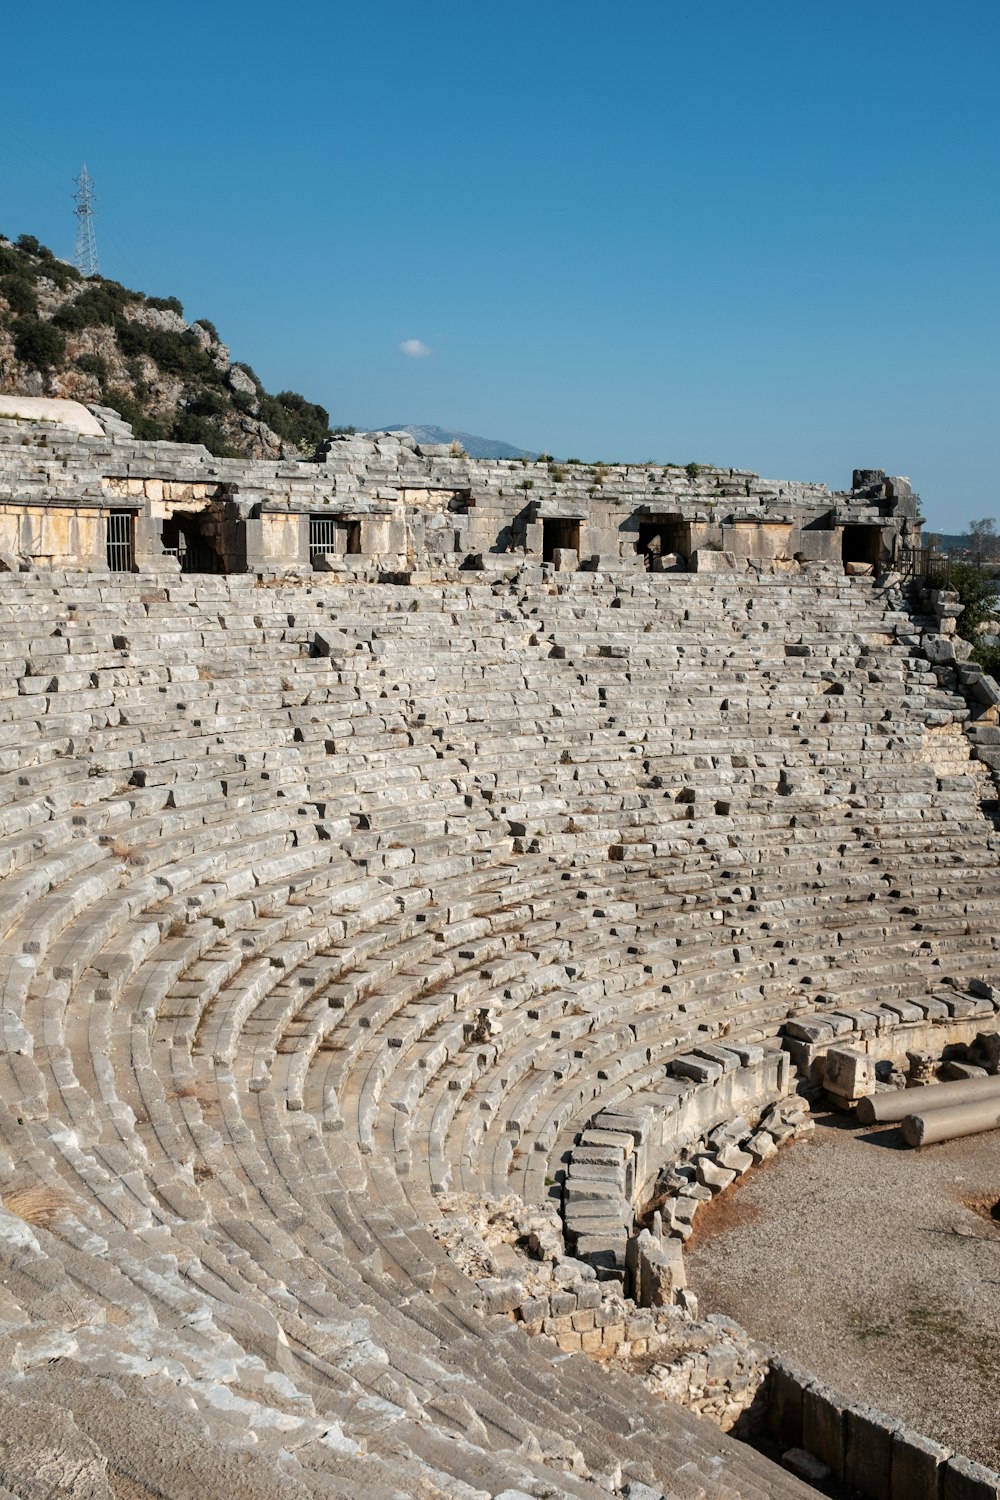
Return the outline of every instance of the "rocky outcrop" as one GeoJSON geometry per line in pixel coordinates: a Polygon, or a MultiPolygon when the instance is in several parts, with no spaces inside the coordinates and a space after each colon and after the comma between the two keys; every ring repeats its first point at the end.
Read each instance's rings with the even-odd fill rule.
{"type": "Polygon", "coordinates": [[[85,281],[74,268],[26,236],[15,244],[0,237],[0,392],[36,398],[61,398],[115,408],[143,438],[200,442],[215,454],[273,460],[310,453],[328,430],[328,413],[292,393],[271,397],[249,367],[235,363],[209,320],[188,321],[177,298],[153,299],[98,276],[85,281]]]}

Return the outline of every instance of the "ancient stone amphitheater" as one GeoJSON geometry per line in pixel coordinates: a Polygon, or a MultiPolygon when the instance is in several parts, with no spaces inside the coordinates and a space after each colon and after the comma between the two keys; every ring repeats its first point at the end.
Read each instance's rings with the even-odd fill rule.
{"type": "MultiPolygon", "coordinates": [[[[872,1496],[995,1496],[996,1476],[832,1394],[693,1302],[682,1277],[683,1206],[637,1235],[635,1218],[679,1154],[705,1142],[722,1185],[807,1123],[798,1089],[834,1038],[886,1059],[927,1038],[974,1034],[997,1012],[996,687],[961,662],[953,599],[919,595],[886,566],[720,552],[710,570],[690,557],[658,572],[621,556],[590,567],[486,548],[473,562],[355,558],[308,572],[182,573],[174,556],[132,571],[21,555],[0,578],[0,1028],[0,1496],[485,1498],[790,1499],[816,1493],[729,1428],[820,1456],[872,1496]]],[[[102,440],[52,423],[2,422],[3,506],[22,515],[70,503],[77,464],[98,476],[79,486],[101,518],[100,480],[162,483],[177,454],[138,452],[119,427],[102,440]]]]}

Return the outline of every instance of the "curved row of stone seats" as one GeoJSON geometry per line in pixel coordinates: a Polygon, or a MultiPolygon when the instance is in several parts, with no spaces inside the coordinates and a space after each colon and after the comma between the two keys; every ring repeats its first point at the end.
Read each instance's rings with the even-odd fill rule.
{"type": "MultiPolygon", "coordinates": [[[[370,658],[349,680],[325,681],[315,658],[287,655],[279,670],[310,677],[308,715],[263,692],[267,727],[292,754],[288,780],[247,764],[241,742],[253,715],[218,712],[189,739],[198,756],[177,754],[174,733],[188,711],[159,712],[163,681],[150,683],[148,721],[158,734],[133,736],[118,769],[148,783],[128,791],[112,776],[107,798],[149,817],[143,865],[84,834],[97,861],[123,879],[127,897],[100,914],[101,941],[83,932],[89,904],[66,906],[84,941],[70,943],[54,993],[30,985],[16,1008],[26,1036],[51,1039],[33,1074],[14,1053],[10,1098],[38,1103],[39,1075],[47,1096],[21,1126],[42,1144],[37,1174],[72,1186],[114,1238],[114,1255],[137,1285],[149,1274],[129,1246],[136,1235],[153,1236],[157,1255],[178,1253],[185,1285],[204,1279],[212,1300],[240,1310],[272,1369],[282,1344],[263,1332],[265,1312],[280,1311],[291,1369],[304,1388],[314,1365],[317,1318],[335,1325],[348,1314],[320,1307],[318,1287],[336,1290],[337,1308],[375,1307],[385,1361],[366,1371],[367,1390],[391,1379],[394,1396],[434,1404],[413,1355],[409,1322],[435,1325],[452,1388],[461,1370],[490,1370],[459,1388],[485,1428],[497,1421],[488,1390],[522,1413],[521,1441],[533,1427],[515,1396],[525,1368],[546,1372],[550,1437],[571,1395],[593,1425],[586,1452],[623,1452],[606,1427],[612,1401],[599,1371],[553,1374],[545,1353],[502,1348],[465,1307],[462,1290],[420,1228],[430,1194],[413,1196],[421,1180],[413,1134],[424,1109],[441,1110],[440,1162],[469,1185],[517,1183],[531,1196],[549,1186],[497,1138],[507,1107],[522,1110],[530,1160],[544,1166],[596,1104],[656,1082],[676,1049],[743,1019],[729,957],[712,953],[719,850],[630,867],[586,853],[592,871],[574,869],[574,849],[510,862],[510,832],[427,728],[427,707],[380,708],[386,653],[370,658]],[[440,858],[435,839],[412,841],[413,864],[364,880],[371,840],[392,830],[351,828],[349,807],[366,808],[376,785],[356,779],[366,763],[380,775],[392,764],[394,728],[414,738],[425,785],[438,776],[449,818],[466,818],[471,797],[482,857],[440,858]],[[671,1002],[628,948],[655,925],[629,896],[641,883],[677,894],[660,911],[663,929],[699,939],[707,1003],[671,1002]],[[317,791],[324,771],[347,755],[355,778],[322,790],[348,821],[300,816],[299,788],[317,791]],[[330,691],[349,688],[357,708],[319,757],[309,726],[321,726],[330,691]],[[498,1041],[478,1042],[464,1031],[497,990],[503,990],[498,1041]],[[412,1289],[447,1284],[455,1300],[442,1332],[442,1311],[412,1289]],[[407,1066],[385,1068],[416,1051],[425,1057],[426,1088],[414,1091],[407,1066]],[[216,844],[207,856],[187,845],[200,810],[216,844]],[[604,987],[571,1015],[576,974],[604,987]],[[578,1077],[558,1061],[569,1044],[583,1043],[578,1077]],[[259,847],[241,823],[275,817],[259,847]],[[186,781],[205,748],[212,774],[186,781]],[[490,932],[453,929],[491,918],[490,932]],[[174,789],[191,786],[192,798],[178,807],[174,789]],[[506,932],[518,934],[514,946],[491,948],[506,932]],[[371,734],[355,732],[366,719],[379,719],[371,734]]],[[[659,1473],[677,1468],[682,1416],[660,1413],[659,1473]]],[[[753,1463],[728,1449],[731,1472],[718,1492],[754,1493],[753,1463]]],[[[129,642],[137,674],[170,647],[167,630],[153,642],[129,642]]],[[[206,625],[195,653],[195,682],[225,646],[206,625]]],[[[746,1014],[755,1029],[774,1029],[802,996],[776,995],[772,1015],[746,1014]]],[[[713,1437],[694,1436],[689,1457],[709,1487],[713,1437]]],[[[42,975],[66,929],[54,925],[33,956],[42,975]]],[[[233,707],[239,684],[228,678],[210,684],[211,701],[233,707]]],[[[88,753],[114,755],[113,735],[93,725],[88,753]]],[[[265,688],[264,635],[254,673],[265,688]]],[[[397,819],[408,805],[405,791],[390,804],[397,819]]],[[[513,1473],[507,1458],[493,1462],[492,1474],[513,1473]]],[[[313,647],[306,629],[295,650],[313,647]]]]}
{"type": "MultiPolygon", "coordinates": [[[[426,1073],[412,1073],[406,1074],[406,1063],[408,1055],[403,1048],[403,1037],[396,1035],[391,1039],[390,1048],[387,1053],[379,1044],[379,1039],[376,1033],[376,1020],[371,1016],[366,1016],[363,1021],[367,1023],[367,1031],[369,1035],[362,1041],[371,1070],[376,1071],[376,1082],[378,1082],[378,1092],[375,1096],[375,1100],[369,1097],[369,1109],[374,1104],[378,1103],[378,1096],[380,1098],[388,1075],[394,1071],[405,1076],[406,1106],[411,1109],[415,1091],[415,1082],[420,1083],[418,1094],[423,1094],[428,1082],[426,1073]]],[[[405,1031],[406,1041],[423,1038],[423,1032],[428,1024],[432,1028],[433,1048],[440,1058],[447,1055],[441,1044],[441,1037],[435,1029],[439,1024],[440,1011],[431,1009],[423,1018],[423,1026],[415,1024],[415,1017],[410,1016],[403,1010],[406,1017],[406,1026],[405,1031]]],[[[491,966],[478,974],[480,982],[480,996],[484,999],[489,998],[491,987],[497,971],[501,975],[502,981],[510,980],[511,974],[509,965],[506,972],[491,966]]],[[[388,1006],[388,1015],[399,1014],[399,1008],[410,994],[416,996],[421,982],[420,978],[415,977],[409,990],[403,989],[401,993],[399,987],[399,977],[397,977],[397,992],[393,999],[393,1005],[388,1006]]],[[[567,997],[556,994],[555,996],[547,996],[547,1011],[554,1016],[558,1017],[567,1005],[567,997]]],[[[319,1029],[312,1034],[314,1044],[319,1034],[323,1036],[325,1046],[330,1046],[336,1042],[336,1032],[332,1033],[324,1024],[324,1020],[319,1016],[319,1029]]],[[[472,1087],[472,1094],[482,1094],[489,1091],[483,1081],[483,1075],[475,1079],[475,1068],[471,1069],[475,1081],[472,1087]]],[[[462,1042],[462,1032],[460,1032],[460,1023],[453,1023],[453,1036],[450,1040],[456,1048],[462,1042]]],[[[771,1020],[771,1028],[774,1029],[774,1018],[783,1016],[787,1009],[787,1002],[783,1001],[771,1020]]],[[[502,1053],[501,1041],[490,1038],[490,1052],[502,1053]]],[[[587,1031],[594,1031],[595,1017],[591,1014],[585,1024],[587,1031]]],[[[454,994],[448,991],[447,1000],[447,1010],[451,1010],[454,1004],[454,994]]],[[[660,1002],[663,1019],[670,1020],[670,1010],[660,1002]]],[[[338,1059],[341,1071],[345,1061],[345,1052],[340,1048],[338,1059]]],[[[386,1011],[385,999],[379,996],[377,1010],[386,1011]]],[[[360,1049],[361,1043],[361,1036],[357,1034],[354,1041],[354,1050],[360,1049]]],[[[361,1133],[364,1139],[369,1140],[370,1150],[370,1130],[367,1126],[361,1133]]],[[[574,966],[579,965],[579,949],[573,955],[574,966]]],[[[708,1024],[703,1013],[700,1017],[699,1024],[702,1028],[708,1024]]],[[[750,1014],[758,1024],[762,1018],[759,1013],[754,1014],[751,1010],[750,1014]]],[[[448,1152],[444,1151],[439,1160],[443,1165],[448,1157],[448,1152]]],[[[495,1104],[489,1107],[494,1119],[500,1118],[494,1112],[495,1104]]],[[[474,984],[478,978],[473,971],[469,976],[474,984]]],[[[352,1061],[352,1050],[349,1046],[346,1057],[352,1061]]],[[[394,1106],[399,1107],[403,1100],[393,1100],[394,1106]]],[[[454,981],[454,975],[451,975],[451,982],[456,990],[458,985],[454,981]]],[[[501,1038],[507,1030],[507,1026],[501,1029],[501,1038]]],[[[621,982],[621,970],[615,976],[621,982]]],[[[534,957],[541,957],[541,950],[538,950],[534,957]]],[[[504,1062],[504,1068],[510,1068],[509,1062],[504,1062]]],[[[457,1091],[451,1090],[454,1105],[454,1095],[457,1091]]],[[[399,1127],[396,1131],[397,1140],[399,1140],[399,1127]]],[[[493,957],[483,953],[482,957],[493,957]]],[[[601,1050],[599,1046],[597,1051],[600,1056],[601,1050]]],[[[440,998],[435,995],[435,1003],[440,998]]],[[[723,1006],[723,1016],[727,1013],[723,1006]]],[[[644,973],[639,980],[646,978],[644,973]]],[[[504,1023],[509,1019],[505,1015],[504,1023]]],[[[513,1035],[520,1035],[516,1030],[513,1035]]],[[[645,1062],[650,1062],[648,1057],[645,1062]]],[[[657,1020],[662,1019],[658,1015],[657,1020]]],[[[364,1094],[363,1088],[360,1094],[364,1094]]],[[[543,975],[547,973],[543,970],[543,975]]]]}
{"type": "Polygon", "coordinates": [[[828,1049],[845,1045],[876,1060],[903,1063],[914,1050],[937,1057],[956,1044],[969,1045],[1000,1010],[1000,988],[987,981],[976,981],[965,994],[952,989],[902,1002],[887,1000],[862,1008],[854,998],[840,1009],[832,1005],[802,1014],[782,1026],[781,1046],[789,1056],[733,1045],[728,1036],[718,1045],[700,1043],[690,1055],[674,1059],[667,1067],[667,1080],[656,1088],[632,1090],[623,1108],[596,1111],[569,1155],[564,1212],[568,1229],[574,1234],[578,1252],[602,1264],[623,1264],[626,1238],[649,1201],[653,1181],[697,1141],[720,1129],[728,1119],[760,1118],[761,1108],[781,1098],[785,1091],[780,1062],[794,1061],[799,1076],[822,1087],[828,1049]],[[743,1081],[749,1064],[779,1065],[774,1087],[769,1091],[743,1081]]]}
{"type": "MultiPolygon", "coordinates": [[[[288,1269],[279,1262],[275,1263],[272,1256],[270,1260],[265,1255],[261,1244],[255,1244],[253,1247],[253,1255],[258,1268],[258,1272],[264,1269],[265,1274],[272,1278],[274,1286],[282,1286],[288,1282],[289,1278],[288,1269]]],[[[285,1215],[288,1215],[289,1209],[300,1208],[301,1204],[301,1184],[295,1185],[295,1192],[288,1202],[279,1199],[279,1202],[274,1203],[274,1210],[281,1207],[285,1208],[285,1215]]],[[[213,1267],[214,1275],[218,1275],[221,1268],[216,1269],[217,1256],[212,1256],[208,1251],[203,1248],[199,1247],[199,1261],[203,1267],[206,1265],[213,1267]]],[[[268,1148],[272,1152],[276,1151],[277,1140],[274,1128],[275,1122],[271,1122],[262,1132],[262,1139],[267,1138],[268,1148]]],[[[254,1163],[253,1166],[253,1174],[257,1183],[261,1182],[261,1172],[259,1172],[259,1164],[254,1163]]],[[[297,1250],[301,1252],[301,1225],[297,1240],[297,1250]]],[[[232,1144],[235,1148],[234,1155],[238,1155],[238,1136],[232,1144]]],[[[225,1316],[225,1311],[223,1311],[222,1318],[223,1329],[228,1321],[225,1316]]],[[[409,1377],[412,1383],[412,1371],[408,1371],[409,1377]]],[[[219,1289],[213,1288],[214,1292],[219,1296],[219,1289]]],[[[324,1311],[328,1314],[331,1310],[327,1307],[324,1311]]],[[[202,1182],[202,1193],[204,1193],[204,1182],[202,1182]]],[[[246,1288],[243,1292],[244,1299],[246,1297],[246,1288]]],[[[118,1305],[121,1305],[121,1299],[118,1299],[118,1305]]],[[[166,1190],[169,1190],[169,1185],[166,1185],[166,1190]]],[[[198,1272],[198,1277],[201,1277],[201,1272],[198,1272]]],[[[192,1243],[189,1238],[186,1242],[192,1243]]],[[[366,1220],[371,1216],[366,1215],[366,1220]]],[[[255,1224],[260,1221],[255,1219],[255,1224]]],[[[288,1218],[284,1219],[288,1224],[288,1218]]],[[[352,1493],[358,1493],[358,1491],[352,1491],[352,1493]]],[[[312,1297],[315,1298],[315,1292],[312,1297]]],[[[354,1233],[358,1233],[356,1229],[354,1233]]]]}
{"type": "MultiPolygon", "coordinates": [[[[260,1247],[255,1247],[255,1256],[258,1261],[258,1266],[262,1261],[270,1270],[270,1266],[268,1266],[267,1257],[262,1256],[260,1247]]],[[[271,1275],[283,1274],[288,1281],[288,1272],[284,1271],[278,1265],[277,1268],[271,1271],[271,1275]]],[[[269,1135],[267,1139],[272,1139],[269,1135]]],[[[412,1378],[412,1372],[411,1374],[411,1380],[412,1378]]]]}

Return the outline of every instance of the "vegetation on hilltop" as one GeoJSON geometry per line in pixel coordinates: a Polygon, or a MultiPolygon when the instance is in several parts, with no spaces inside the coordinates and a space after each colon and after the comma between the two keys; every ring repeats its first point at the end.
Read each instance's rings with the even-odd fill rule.
{"type": "Polygon", "coordinates": [[[958,633],[973,646],[972,660],[993,676],[1000,679],[1000,646],[997,642],[997,592],[1000,569],[997,559],[1000,552],[1000,539],[995,521],[990,517],[970,523],[969,531],[963,537],[965,557],[957,559],[949,557],[933,564],[930,579],[934,586],[951,588],[956,591],[963,609],[958,621],[958,633]]]}
{"type": "Polygon", "coordinates": [[[309,454],[331,432],[327,410],[291,390],[269,395],[250,365],[232,362],[212,321],[203,318],[187,324],[180,300],[148,296],[103,277],[85,278],[30,234],[11,242],[0,236],[0,392],[63,397],[116,409],[141,439],[201,443],[217,456],[275,457],[283,453],[309,454]]]}

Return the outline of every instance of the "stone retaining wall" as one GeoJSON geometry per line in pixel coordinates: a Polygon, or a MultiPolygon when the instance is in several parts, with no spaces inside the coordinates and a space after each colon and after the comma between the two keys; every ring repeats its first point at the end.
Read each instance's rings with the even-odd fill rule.
{"type": "Polygon", "coordinates": [[[773,1357],[763,1393],[767,1408],[767,1431],[785,1449],[800,1449],[818,1460],[819,1466],[811,1471],[818,1483],[830,1476],[845,1482],[871,1500],[996,1500],[1000,1493],[1000,1475],[942,1446],[865,1403],[854,1402],[786,1359],[773,1357]]]}

